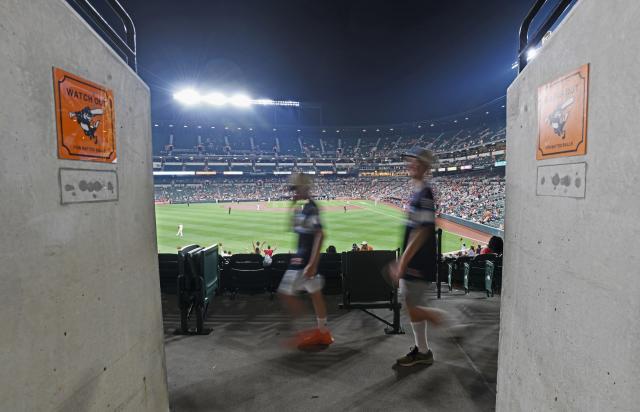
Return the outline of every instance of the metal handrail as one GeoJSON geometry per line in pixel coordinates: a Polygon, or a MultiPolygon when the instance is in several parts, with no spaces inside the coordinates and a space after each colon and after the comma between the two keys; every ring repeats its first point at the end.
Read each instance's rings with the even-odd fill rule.
{"type": "Polygon", "coordinates": [[[109,24],[95,7],[91,4],[90,0],[66,0],[76,6],[89,18],[91,23],[100,29],[110,42],[112,46],[116,47],[126,60],[127,64],[135,71],[137,71],[136,46],[136,36],[135,27],[132,19],[118,0],[104,0],[106,3],[120,19],[123,25],[125,37],[120,36],[116,30],[109,24]]]}
{"type": "Polygon", "coordinates": [[[560,0],[553,11],[540,27],[533,37],[529,39],[529,30],[532,22],[544,5],[549,0],[536,0],[536,1],[524,19],[521,25],[519,35],[518,67],[520,72],[524,69],[527,64],[527,54],[531,47],[538,44],[549,30],[558,20],[568,7],[574,0],[560,0]]]}

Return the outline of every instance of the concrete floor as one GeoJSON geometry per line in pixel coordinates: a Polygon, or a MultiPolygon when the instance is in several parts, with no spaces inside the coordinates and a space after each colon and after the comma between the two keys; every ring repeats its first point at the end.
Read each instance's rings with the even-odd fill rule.
{"type": "MultiPolygon", "coordinates": [[[[470,327],[463,342],[456,343],[445,330],[429,328],[429,344],[435,356],[435,363],[428,367],[396,368],[395,359],[407,353],[414,342],[407,319],[403,314],[402,322],[407,334],[390,336],[383,333],[384,324],[358,310],[338,310],[339,296],[328,296],[329,322],[336,342],[326,350],[307,352],[282,348],[282,340],[289,335],[288,317],[277,301],[270,301],[267,295],[241,296],[234,300],[221,296],[210,308],[206,325],[214,330],[208,336],[180,336],[172,334],[180,321],[173,296],[163,296],[163,303],[168,381],[172,411],[354,411],[489,411],[495,409],[495,401],[500,301],[498,297],[487,299],[480,293],[464,296],[462,292],[454,290],[453,294],[443,293],[443,300],[432,300],[433,305],[449,310],[470,327]]],[[[392,312],[378,309],[378,314],[390,320],[392,312]]]]}

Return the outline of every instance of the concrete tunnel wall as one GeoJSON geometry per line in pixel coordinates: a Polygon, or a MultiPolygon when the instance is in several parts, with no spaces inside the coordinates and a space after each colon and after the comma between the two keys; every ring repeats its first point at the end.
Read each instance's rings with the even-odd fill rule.
{"type": "Polygon", "coordinates": [[[640,231],[640,175],[637,169],[640,162],[640,3],[636,0],[580,0],[534,59],[508,89],[505,252],[497,390],[497,411],[637,411],[640,404],[640,252],[637,241],[640,231]],[[587,155],[536,161],[538,131],[537,106],[538,87],[559,78],[586,63],[590,64],[587,155]],[[584,198],[537,196],[537,167],[586,161],[586,194],[584,198]]]}
{"type": "Polygon", "coordinates": [[[149,90],[141,80],[63,0],[3,0],[0,4],[0,218],[2,229],[0,241],[0,411],[168,411],[153,199],[149,90]],[[115,121],[118,157],[117,164],[64,160],[58,159],[52,71],[53,65],[112,89],[115,97],[115,121]],[[119,184],[119,200],[109,202],[62,204],[58,173],[61,167],[116,171],[119,184]]]}

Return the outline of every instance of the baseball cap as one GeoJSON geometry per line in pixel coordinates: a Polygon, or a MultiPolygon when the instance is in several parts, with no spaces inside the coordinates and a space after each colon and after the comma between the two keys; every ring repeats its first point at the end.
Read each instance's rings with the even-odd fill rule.
{"type": "Polygon", "coordinates": [[[367,241],[364,241],[360,244],[364,245],[367,245],[367,241]]]}
{"type": "Polygon", "coordinates": [[[414,147],[407,152],[403,153],[402,157],[415,158],[423,164],[431,166],[436,162],[436,158],[432,151],[424,148],[418,147],[414,147]]]}

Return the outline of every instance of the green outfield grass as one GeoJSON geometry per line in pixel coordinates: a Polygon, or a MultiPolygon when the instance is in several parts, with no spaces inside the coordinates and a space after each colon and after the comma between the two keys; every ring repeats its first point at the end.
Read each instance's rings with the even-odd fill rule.
{"type": "MultiPolygon", "coordinates": [[[[170,253],[185,245],[196,244],[204,246],[216,243],[223,243],[222,249],[238,253],[250,252],[252,241],[266,242],[279,252],[286,253],[295,249],[295,237],[289,228],[290,215],[287,202],[261,203],[261,210],[257,212],[255,203],[228,204],[213,204],[213,203],[161,205],[156,205],[156,220],[159,253],[170,253]],[[175,237],[179,223],[184,225],[184,238],[175,237]],[[228,206],[232,207],[231,214],[228,214],[228,206]]],[[[321,217],[325,230],[326,237],[323,246],[323,251],[329,245],[335,245],[338,251],[350,250],[352,244],[366,241],[376,250],[385,249],[389,250],[401,247],[404,219],[402,211],[392,207],[368,201],[320,201],[321,217]],[[348,205],[348,211],[344,214],[343,205],[348,205]]],[[[460,250],[460,236],[444,231],[443,240],[443,252],[460,250]]],[[[467,244],[472,243],[466,239],[467,244]]]]}

